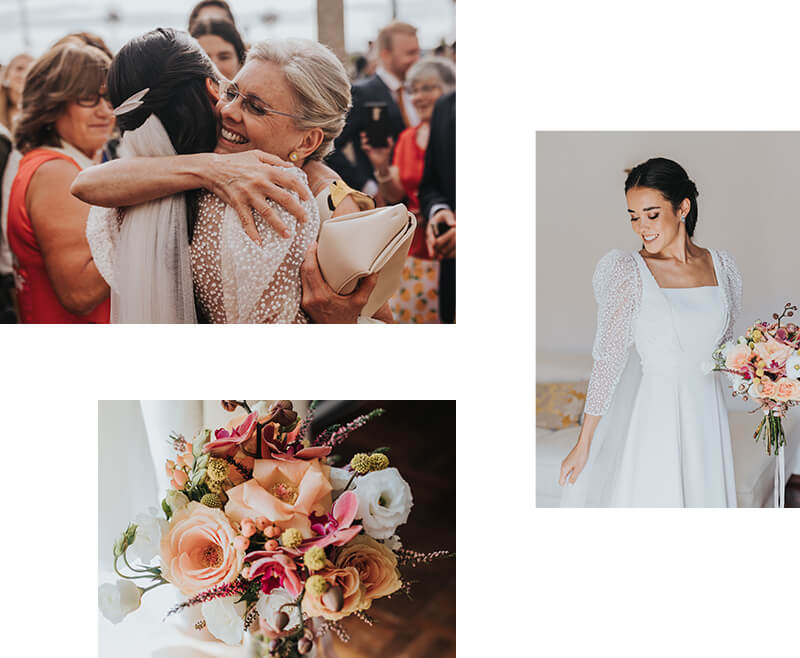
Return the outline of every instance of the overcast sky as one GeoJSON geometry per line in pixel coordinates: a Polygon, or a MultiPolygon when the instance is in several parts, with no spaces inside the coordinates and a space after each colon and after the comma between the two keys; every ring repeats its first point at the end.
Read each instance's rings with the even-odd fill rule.
{"type": "MultiPolygon", "coordinates": [[[[72,3],[53,0],[0,0],[0,63],[5,64],[15,54],[27,50],[37,57],[57,39],[70,32],[85,30],[95,32],[104,38],[114,52],[130,38],[158,26],[167,26],[185,29],[188,15],[197,0],[133,0],[125,3],[112,0],[76,0],[72,3]],[[25,5],[31,45],[26,48],[21,9],[25,5]],[[106,20],[110,12],[115,12],[121,19],[116,23],[106,20]]],[[[270,37],[294,37],[316,38],[316,0],[229,0],[238,24],[246,40],[255,41],[270,37]],[[270,14],[277,15],[277,20],[265,24],[263,17],[270,14]]],[[[434,48],[443,38],[451,42],[455,37],[455,3],[451,0],[397,0],[398,18],[418,26],[422,49],[434,48]]],[[[364,51],[368,40],[373,38],[379,28],[391,19],[391,0],[344,0],[346,46],[349,52],[364,51]]]]}

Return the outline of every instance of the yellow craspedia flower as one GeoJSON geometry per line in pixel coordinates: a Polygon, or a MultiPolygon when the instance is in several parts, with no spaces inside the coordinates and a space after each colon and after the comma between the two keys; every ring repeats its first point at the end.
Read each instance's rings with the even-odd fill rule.
{"type": "Polygon", "coordinates": [[[764,372],[763,368],[759,368],[756,372],[756,376],[760,378],[764,376],[764,372]]]}
{"type": "Polygon", "coordinates": [[[763,338],[763,333],[759,330],[757,329],[752,332],[751,337],[753,341],[758,342],[763,338]]]}
{"type": "Polygon", "coordinates": [[[389,466],[389,458],[385,454],[379,453],[375,453],[369,456],[370,471],[377,471],[385,469],[389,466]]]}
{"type": "Polygon", "coordinates": [[[317,571],[322,569],[326,563],[326,558],[324,549],[319,546],[313,546],[303,555],[303,561],[306,567],[311,571],[317,571]]]}
{"type": "Polygon", "coordinates": [[[221,509],[223,505],[221,499],[217,494],[213,493],[208,493],[203,496],[200,501],[202,504],[208,507],[221,509]]]}
{"type": "Polygon", "coordinates": [[[312,575],[306,580],[305,587],[307,591],[316,596],[320,596],[326,593],[330,587],[329,583],[321,575],[312,575]]]}
{"type": "Polygon", "coordinates": [[[214,482],[222,482],[228,477],[229,466],[227,462],[218,458],[213,458],[209,460],[206,472],[207,479],[214,482]]]}
{"type": "Polygon", "coordinates": [[[351,458],[350,466],[355,472],[360,474],[364,474],[370,471],[370,458],[368,454],[364,453],[358,453],[351,458]]]}
{"type": "Polygon", "coordinates": [[[289,528],[282,533],[280,538],[282,545],[288,548],[297,548],[302,543],[303,537],[301,532],[295,528],[289,528]]]}

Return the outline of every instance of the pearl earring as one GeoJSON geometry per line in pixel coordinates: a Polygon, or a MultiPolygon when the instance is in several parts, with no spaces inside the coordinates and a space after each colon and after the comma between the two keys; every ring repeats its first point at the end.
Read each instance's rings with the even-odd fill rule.
{"type": "Polygon", "coordinates": [[[295,162],[298,160],[298,154],[296,151],[292,151],[288,156],[290,161],[295,162]]]}
{"type": "Polygon", "coordinates": [[[683,222],[685,222],[685,216],[683,215],[680,216],[680,221],[683,222]]]}

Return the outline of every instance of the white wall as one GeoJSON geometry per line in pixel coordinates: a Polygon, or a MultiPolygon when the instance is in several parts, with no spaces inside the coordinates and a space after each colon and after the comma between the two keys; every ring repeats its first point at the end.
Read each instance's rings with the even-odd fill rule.
{"type": "Polygon", "coordinates": [[[664,156],[679,162],[698,186],[699,217],[694,239],[698,244],[732,252],[744,278],[743,312],[735,328],[739,331],[756,318],[768,319],[788,301],[800,303],[800,132],[538,132],[536,148],[536,308],[537,350],[589,353],[594,335],[596,309],[590,281],[597,260],[611,248],[636,249],[641,245],[631,230],[624,197],[625,170],[651,157],[664,156]]]}

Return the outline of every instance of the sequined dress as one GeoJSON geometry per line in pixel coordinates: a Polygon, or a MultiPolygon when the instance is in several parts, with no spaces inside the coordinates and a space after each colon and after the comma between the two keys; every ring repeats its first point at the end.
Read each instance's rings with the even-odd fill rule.
{"type": "Polygon", "coordinates": [[[616,251],[609,252],[598,264],[593,281],[598,307],[598,326],[593,350],[594,364],[587,394],[586,413],[603,417],[594,434],[588,462],[574,485],[563,489],[561,506],[682,507],[736,507],[736,494],[723,377],[720,373],[704,374],[701,367],[721,341],[730,339],[741,304],[741,277],[730,254],[710,250],[718,285],[675,289],[660,288],[640,253],[616,251]]]}
{"type": "MultiPolygon", "coordinates": [[[[279,204],[268,200],[269,205],[290,231],[289,237],[281,238],[256,211],[253,215],[262,243],[260,247],[246,235],[237,214],[212,193],[203,190],[198,198],[198,209],[193,238],[190,245],[192,274],[196,301],[201,314],[206,321],[214,323],[305,323],[309,320],[300,307],[302,295],[300,268],[307,249],[316,238],[319,230],[319,211],[314,200],[300,202],[307,212],[309,220],[301,224],[279,204]]],[[[305,173],[294,167],[293,172],[305,182],[305,173]]]]}

